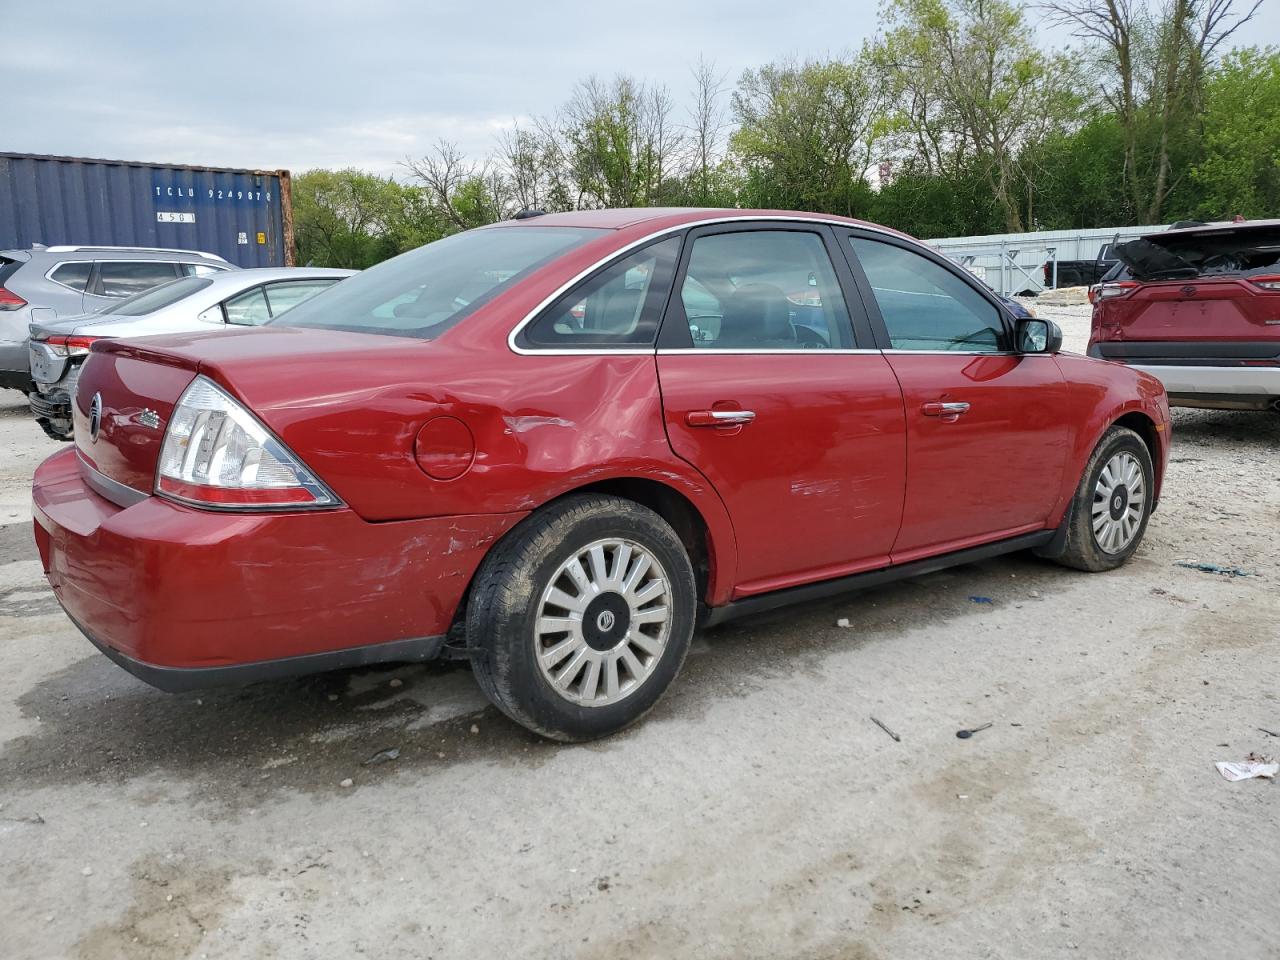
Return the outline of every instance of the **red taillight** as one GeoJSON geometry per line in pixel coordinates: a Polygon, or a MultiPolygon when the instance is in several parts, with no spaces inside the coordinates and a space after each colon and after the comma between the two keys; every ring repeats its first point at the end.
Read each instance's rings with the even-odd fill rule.
{"type": "Polygon", "coordinates": [[[27,305],[27,301],[19,296],[3,287],[0,287],[0,311],[11,311],[19,309],[27,305]]]}
{"type": "Polygon", "coordinates": [[[341,506],[340,500],[287,449],[248,410],[215,382],[198,375],[180,396],[167,425],[157,468],[155,491],[161,495],[197,506],[228,509],[292,509],[341,506]]]}
{"type": "Polygon", "coordinates": [[[157,491],[188,502],[219,506],[272,506],[311,505],[315,503],[315,497],[308,490],[300,488],[227,488],[204,484],[183,482],[167,476],[159,476],[157,483],[157,491]]]}
{"type": "Polygon", "coordinates": [[[63,356],[71,356],[84,355],[88,353],[93,342],[99,338],[87,336],[67,335],[50,336],[44,342],[54,348],[54,352],[63,356]]]}
{"type": "Polygon", "coordinates": [[[1094,285],[1089,291],[1089,298],[1091,303],[1096,303],[1103,300],[1113,299],[1125,296],[1142,286],[1141,282],[1131,281],[1113,281],[1094,285]]]}
{"type": "Polygon", "coordinates": [[[1280,292],[1280,275],[1265,275],[1256,277],[1250,278],[1250,282],[1254,285],[1270,292],[1280,292]]]}

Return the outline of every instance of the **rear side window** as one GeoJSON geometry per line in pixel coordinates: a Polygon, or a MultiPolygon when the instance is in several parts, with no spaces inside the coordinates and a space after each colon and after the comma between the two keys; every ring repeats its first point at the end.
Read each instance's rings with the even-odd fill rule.
{"type": "Polygon", "coordinates": [[[173,263],[157,261],[99,261],[96,293],[101,296],[112,297],[125,297],[141,292],[178,276],[173,263]]]}
{"type": "Polygon", "coordinates": [[[106,308],[112,315],[133,317],[142,316],[170,306],[210,285],[213,280],[196,277],[185,277],[177,280],[172,280],[125,299],[106,308]]]}
{"type": "Polygon", "coordinates": [[[620,259],[563,296],[537,318],[521,335],[524,346],[574,349],[583,348],[648,346],[654,344],[679,254],[680,237],[673,237],[651,244],[620,259]]]}
{"type": "Polygon", "coordinates": [[[288,311],[278,322],[287,325],[433,339],[482,305],[539,268],[579,246],[606,235],[607,231],[591,228],[512,225],[481,228],[447,237],[373,266],[345,280],[329,292],[288,311]]]}
{"type": "Polygon", "coordinates": [[[263,287],[255,287],[225,301],[224,305],[226,321],[231,324],[257,326],[265,323],[272,317],[263,287]]]}
{"type": "Polygon", "coordinates": [[[183,275],[203,277],[210,276],[223,271],[224,268],[216,267],[204,264],[188,263],[183,263],[178,266],[183,275]]]}
{"type": "Polygon", "coordinates": [[[337,280],[325,279],[275,283],[267,285],[266,290],[271,316],[276,317],[316,295],[334,284],[337,280]]]}
{"type": "Polygon", "coordinates": [[[866,274],[885,324],[893,349],[920,351],[996,352],[1006,349],[1006,336],[998,309],[980,293],[957,275],[918,253],[892,244],[851,236],[850,242],[866,274]]]}
{"type": "Polygon", "coordinates": [[[67,262],[59,265],[48,275],[49,279],[76,292],[85,292],[92,270],[92,262],[67,262]]]}

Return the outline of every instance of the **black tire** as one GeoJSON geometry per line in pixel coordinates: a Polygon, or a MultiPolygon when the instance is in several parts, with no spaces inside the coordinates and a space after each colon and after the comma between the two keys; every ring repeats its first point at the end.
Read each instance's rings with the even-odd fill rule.
{"type": "Polygon", "coordinates": [[[1113,425],[1102,437],[1088,461],[1068,514],[1066,543],[1063,552],[1053,559],[1064,566],[1088,572],[1102,572],[1122,566],[1141,544],[1151,512],[1154,488],[1154,470],[1149,450],[1139,435],[1128,428],[1113,425]],[[1126,452],[1133,455],[1143,474],[1142,510],[1136,533],[1124,547],[1113,552],[1103,549],[1093,529],[1092,512],[1099,480],[1106,465],[1113,457],[1126,452]]]}
{"type": "Polygon", "coordinates": [[[655,512],[630,500],[606,495],[573,495],[549,505],[521,522],[486,556],[474,581],[467,609],[466,632],[468,646],[474,648],[473,669],[479,685],[494,705],[517,723],[545,737],[566,742],[584,741],[612,734],[636,721],[651,709],[680,670],[694,630],[697,596],[693,569],[684,546],[670,525],[655,512]],[[668,584],[670,617],[665,645],[642,681],[617,702],[590,706],[573,702],[555,691],[537,661],[536,627],[542,595],[565,561],[594,542],[615,537],[640,545],[661,563],[668,584]]]}

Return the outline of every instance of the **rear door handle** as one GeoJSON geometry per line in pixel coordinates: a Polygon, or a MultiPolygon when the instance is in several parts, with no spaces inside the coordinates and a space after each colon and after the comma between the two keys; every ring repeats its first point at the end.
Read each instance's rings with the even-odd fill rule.
{"type": "Polygon", "coordinates": [[[739,426],[751,423],[755,418],[756,414],[752,411],[746,410],[701,410],[689,412],[686,417],[687,425],[693,427],[722,427],[739,426]]]}
{"type": "Polygon", "coordinates": [[[969,412],[970,404],[966,402],[929,402],[922,405],[921,411],[926,416],[940,417],[944,422],[954,422],[963,414],[969,412]]]}

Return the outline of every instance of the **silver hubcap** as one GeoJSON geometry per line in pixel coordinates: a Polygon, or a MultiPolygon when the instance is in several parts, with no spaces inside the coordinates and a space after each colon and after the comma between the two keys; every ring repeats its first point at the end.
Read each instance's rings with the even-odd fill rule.
{"type": "Polygon", "coordinates": [[[672,618],[670,582],[660,562],[650,551],[634,541],[610,538],[593,542],[566,560],[555,573],[540,598],[534,633],[535,654],[541,673],[558,695],[581,706],[603,706],[620,701],[639,689],[657,665],[669,639],[672,618]]]}
{"type": "Polygon", "coordinates": [[[1095,488],[1091,513],[1093,534],[1098,545],[1105,552],[1113,554],[1120,553],[1132,543],[1139,530],[1145,505],[1145,479],[1140,463],[1132,453],[1122,451],[1110,458],[1102,470],[1095,488]]]}

